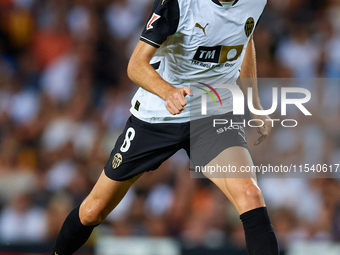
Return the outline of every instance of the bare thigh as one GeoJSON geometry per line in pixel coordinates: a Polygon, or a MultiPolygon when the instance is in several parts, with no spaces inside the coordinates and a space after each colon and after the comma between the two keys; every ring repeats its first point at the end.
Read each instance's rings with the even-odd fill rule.
{"type": "Polygon", "coordinates": [[[95,225],[101,223],[107,216],[119,203],[132,185],[142,174],[136,176],[129,180],[123,181],[115,181],[107,177],[103,171],[100,176],[97,182],[90,193],[87,197],[82,203],[80,207],[79,214],[80,219],[83,225],[88,225],[86,226],[95,225]]]}
{"type": "MultiPolygon", "coordinates": [[[[214,183],[215,183],[228,198],[236,208],[239,213],[240,214],[253,209],[265,206],[265,203],[261,191],[258,186],[255,174],[247,173],[238,175],[239,178],[230,178],[230,174],[226,173],[222,173],[217,176],[205,175],[214,183]]],[[[222,152],[215,158],[206,165],[209,166],[215,166],[218,164],[219,166],[228,165],[235,166],[238,170],[242,166],[253,166],[253,162],[250,155],[248,150],[242,147],[232,147],[227,149],[222,152]]]]}

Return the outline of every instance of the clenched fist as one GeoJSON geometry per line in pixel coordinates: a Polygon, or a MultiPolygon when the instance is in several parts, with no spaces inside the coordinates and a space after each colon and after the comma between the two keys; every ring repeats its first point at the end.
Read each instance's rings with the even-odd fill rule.
{"type": "Polygon", "coordinates": [[[181,113],[185,108],[187,104],[187,100],[185,98],[186,95],[192,96],[192,92],[189,87],[185,87],[181,88],[175,88],[169,91],[166,96],[165,99],[165,104],[166,108],[172,115],[176,115],[181,113]]]}

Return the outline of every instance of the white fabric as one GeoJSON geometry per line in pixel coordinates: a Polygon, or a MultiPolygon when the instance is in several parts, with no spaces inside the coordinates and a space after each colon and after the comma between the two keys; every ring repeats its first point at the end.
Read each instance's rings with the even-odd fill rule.
{"type": "Polygon", "coordinates": [[[234,2],[233,1],[231,2],[220,2],[225,9],[228,9],[232,6],[234,2]]]}
{"type": "MultiPolygon", "coordinates": [[[[164,80],[176,87],[181,87],[195,85],[195,81],[204,82],[210,85],[231,83],[234,84],[239,75],[245,52],[246,47],[251,36],[247,37],[245,30],[245,24],[249,18],[253,18],[256,24],[266,4],[266,0],[240,0],[236,5],[232,6],[228,9],[218,5],[210,0],[201,1],[193,0],[178,0],[180,11],[180,18],[177,32],[169,37],[158,50],[152,59],[151,63],[161,62],[158,72],[164,80]],[[208,47],[223,46],[243,46],[242,52],[236,60],[223,62],[221,64],[209,62],[214,54],[219,54],[215,51],[208,52],[201,52],[198,54],[203,56],[202,61],[192,61],[200,46],[208,47]],[[205,29],[205,34],[202,28],[200,28],[195,24],[198,24],[205,29]]],[[[132,101],[131,113],[140,119],[151,123],[172,122],[186,122],[190,120],[190,110],[201,108],[201,94],[204,92],[196,92],[182,113],[178,115],[173,116],[166,110],[164,100],[157,96],[141,88],[139,88],[132,101]],[[134,108],[135,104],[137,100],[141,103],[138,111],[134,108]]],[[[232,111],[230,96],[230,92],[225,89],[220,95],[224,103],[229,102],[229,106],[225,112],[232,111]]],[[[235,54],[236,50],[231,50],[227,55],[230,60],[235,54]]],[[[221,53],[220,58],[223,57],[221,53]]]]}

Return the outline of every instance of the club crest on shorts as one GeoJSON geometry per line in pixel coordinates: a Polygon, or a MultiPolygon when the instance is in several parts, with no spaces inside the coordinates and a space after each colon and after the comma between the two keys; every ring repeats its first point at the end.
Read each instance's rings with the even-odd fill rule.
{"type": "Polygon", "coordinates": [[[247,37],[249,37],[253,31],[253,30],[255,26],[255,22],[253,18],[251,17],[247,19],[245,26],[245,33],[247,37]]]}
{"type": "Polygon", "coordinates": [[[112,168],[115,169],[120,166],[120,165],[122,162],[122,155],[120,153],[116,153],[113,158],[112,163],[112,168]]]}

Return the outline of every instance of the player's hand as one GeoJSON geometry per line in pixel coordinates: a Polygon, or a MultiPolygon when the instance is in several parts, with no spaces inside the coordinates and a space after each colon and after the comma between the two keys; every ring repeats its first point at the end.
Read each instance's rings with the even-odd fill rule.
{"type": "Polygon", "coordinates": [[[176,115],[181,113],[185,108],[187,104],[187,100],[185,98],[186,95],[192,96],[192,92],[189,87],[185,87],[181,88],[175,88],[169,91],[166,96],[165,100],[165,104],[166,108],[172,115],[176,115]]]}
{"type": "MultiPolygon", "coordinates": [[[[263,142],[269,135],[272,127],[271,119],[269,116],[265,115],[257,115],[251,114],[251,118],[253,119],[262,120],[264,124],[263,126],[257,128],[257,132],[261,135],[255,142],[254,145],[257,146],[263,142]]],[[[256,125],[260,126],[263,123],[260,121],[256,121],[256,125]]]]}

